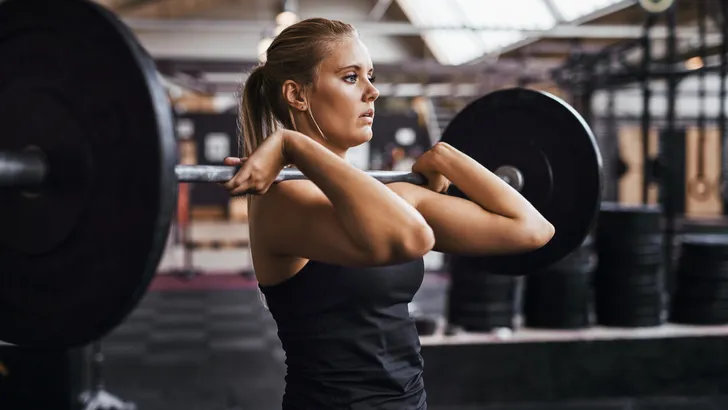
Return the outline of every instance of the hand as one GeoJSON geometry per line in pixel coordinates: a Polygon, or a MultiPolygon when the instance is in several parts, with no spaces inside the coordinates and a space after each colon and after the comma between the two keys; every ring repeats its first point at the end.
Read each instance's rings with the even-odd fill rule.
{"type": "Polygon", "coordinates": [[[226,182],[221,184],[229,192],[231,196],[250,194],[257,195],[262,195],[266,193],[286,164],[286,159],[284,153],[284,140],[282,132],[276,132],[265,139],[261,145],[248,157],[243,158],[229,157],[225,158],[224,164],[230,166],[242,166],[233,178],[226,182]]]}
{"type": "Polygon", "coordinates": [[[448,179],[443,176],[438,170],[437,163],[437,144],[435,146],[420,156],[412,167],[412,171],[423,175],[427,180],[427,188],[438,193],[445,193],[448,189],[451,183],[448,179]]]}

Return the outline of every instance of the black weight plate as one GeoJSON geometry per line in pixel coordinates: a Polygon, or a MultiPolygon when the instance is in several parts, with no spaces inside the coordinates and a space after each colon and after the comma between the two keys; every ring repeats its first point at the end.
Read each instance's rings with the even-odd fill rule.
{"type": "Polygon", "coordinates": [[[597,253],[590,250],[583,249],[578,252],[573,253],[548,268],[547,271],[562,274],[572,274],[578,276],[587,276],[595,270],[599,263],[599,259],[597,253]]]}
{"type": "Polygon", "coordinates": [[[684,255],[679,261],[675,274],[678,279],[694,279],[720,280],[724,281],[728,280],[728,261],[712,260],[707,257],[701,258],[696,255],[684,255]]]}
{"type": "Polygon", "coordinates": [[[600,231],[612,231],[630,233],[653,233],[662,229],[662,212],[661,207],[652,205],[628,205],[605,201],[600,204],[600,209],[598,214],[597,227],[598,234],[603,233],[600,231]]]}
{"type": "Polygon", "coordinates": [[[175,165],[177,161],[173,123],[168,100],[150,56],[136,43],[130,31],[108,11],[92,2],[77,0],[9,0],[0,3],[0,150],[16,150],[35,145],[44,152],[50,165],[50,179],[37,195],[28,196],[9,189],[0,193],[1,220],[0,249],[0,340],[17,345],[60,348],[84,345],[100,337],[119,324],[136,305],[154,275],[166,241],[176,197],[175,165]]]}
{"type": "Polygon", "coordinates": [[[694,279],[696,280],[679,280],[676,287],[675,296],[683,296],[689,298],[700,298],[723,299],[728,299],[728,282],[723,281],[721,282],[706,280],[694,279]]]}
{"type": "Polygon", "coordinates": [[[508,313],[515,312],[516,308],[515,302],[511,301],[511,303],[479,301],[459,301],[452,300],[448,303],[449,312],[453,313],[455,312],[472,315],[482,315],[508,313]]]}
{"type": "Polygon", "coordinates": [[[579,312],[575,311],[567,312],[552,312],[542,311],[540,312],[534,312],[524,315],[524,326],[528,328],[539,329],[583,329],[591,326],[591,322],[589,312],[585,311],[579,312]]]}
{"type": "Polygon", "coordinates": [[[682,239],[682,251],[684,255],[694,254],[707,257],[713,260],[728,260],[728,235],[722,234],[685,234],[682,239]]]}
{"type": "MultiPolygon", "coordinates": [[[[467,106],[450,122],[443,134],[442,140],[470,156],[485,167],[494,172],[501,166],[514,166],[523,174],[524,184],[521,193],[555,226],[555,235],[547,245],[535,251],[520,254],[479,257],[472,257],[474,262],[495,273],[506,275],[523,275],[541,271],[565,257],[581,245],[595,222],[602,192],[602,159],[593,134],[586,123],[574,109],[560,99],[544,92],[519,88],[498,91],[485,95],[467,106]]],[[[454,186],[450,192],[457,197],[467,196],[454,186]]]]}
{"type": "Polygon", "coordinates": [[[597,320],[597,324],[608,327],[625,328],[634,328],[657,327],[661,326],[666,323],[667,318],[665,313],[662,313],[658,315],[632,316],[614,316],[602,317],[597,320]]]}
{"type": "Polygon", "coordinates": [[[717,310],[703,307],[683,306],[684,307],[676,306],[670,311],[670,322],[681,324],[706,325],[717,325],[728,324],[728,310],[717,310]]]}
{"type": "Polygon", "coordinates": [[[452,278],[458,278],[458,280],[469,281],[474,284],[478,283],[487,284],[515,284],[518,278],[503,275],[495,274],[478,264],[473,262],[478,260],[458,255],[451,257],[449,264],[450,273],[452,278]]]}
{"type": "Polygon", "coordinates": [[[515,300],[516,296],[516,288],[508,289],[498,288],[494,289],[488,288],[482,289],[462,287],[454,288],[451,287],[448,293],[448,299],[458,302],[481,302],[492,303],[507,302],[515,300]]]}

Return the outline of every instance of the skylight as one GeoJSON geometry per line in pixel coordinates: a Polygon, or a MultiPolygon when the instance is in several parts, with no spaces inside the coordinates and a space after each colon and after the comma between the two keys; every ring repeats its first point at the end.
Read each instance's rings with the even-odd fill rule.
{"type": "Polygon", "coordinates": [[[526,38],[522,30],[548,30],[558,24],[558,18],[562,18],[568,22],[576,20],[607,7],[625,1],[621,0],[396,0],[413,25],[424,28],[422,37],[439,62],[449,65],[462,64],[515,43],[526,38]],[[554,6],[553,13],[549,6],[554,6]]]}

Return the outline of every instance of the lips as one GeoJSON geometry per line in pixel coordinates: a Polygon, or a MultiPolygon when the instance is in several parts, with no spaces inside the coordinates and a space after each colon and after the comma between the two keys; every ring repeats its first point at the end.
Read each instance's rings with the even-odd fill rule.
{"type": "Polygon", "coordinates": [[[360,115],[360,117],[373,118],[374,116],[374,111],[373,109],[369,109],[360,115]]]}

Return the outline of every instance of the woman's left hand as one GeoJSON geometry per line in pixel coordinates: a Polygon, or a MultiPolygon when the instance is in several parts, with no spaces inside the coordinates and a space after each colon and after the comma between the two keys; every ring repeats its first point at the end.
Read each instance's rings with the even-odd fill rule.
{"type": "Polygon", "coordinates": [[[435,192],[441,193],[445,193],[448,189],[451,183],[448,179],[439,172],[437,163],[438,157],[438,143],[418,158],[412,168],[413,172],[422,174],[427,180],[427,188],[435,192]]]}

